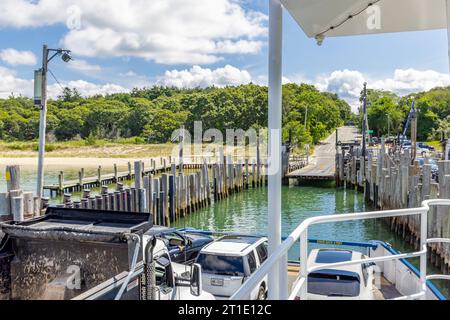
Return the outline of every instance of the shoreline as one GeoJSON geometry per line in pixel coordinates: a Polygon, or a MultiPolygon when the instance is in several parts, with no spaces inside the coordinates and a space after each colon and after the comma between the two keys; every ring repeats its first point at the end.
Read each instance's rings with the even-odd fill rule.
{"type": "MultiPolygon", "coordinates": [[[[79,169],[83,167],[84,168],[97,168],[98,166],[113,167],[115,163],[119,166],[127,166],[128,162],[132,162],[140,160],[145,161],[150,161],[151,158],[105,158],[83,157],[53,157],[45,157],[45,167],[54,167],[75,168],[79,169]]],[[[37,157],[32,157],[14,158],[0,158],[0,168],[6,167],[8,165],[18,165],[25,168],[30,168],[37,167],[37,163],[38,161],[37,157]]]]}

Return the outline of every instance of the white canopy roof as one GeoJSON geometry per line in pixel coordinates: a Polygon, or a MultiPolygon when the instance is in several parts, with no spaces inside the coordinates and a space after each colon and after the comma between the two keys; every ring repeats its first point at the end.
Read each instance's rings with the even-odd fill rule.
{"type": "Polygon", "coordinates": [[[382,33],[439,29],[447,29],[446,0],[324,0],[279,0],[301,27],[308,37],[315,37],[327,30],[322,36],[328,37],[382,33]],[[330,30],[328,28],[342,24],[330,30]],[[347,19],[352,14],[353,18],[347,19]]]}

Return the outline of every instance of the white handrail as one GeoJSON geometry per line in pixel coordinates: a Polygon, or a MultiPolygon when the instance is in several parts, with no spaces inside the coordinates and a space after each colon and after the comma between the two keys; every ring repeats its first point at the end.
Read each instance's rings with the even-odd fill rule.
{"type": "Polygon", "coordinates": [[[428,244],[435,243],[450,243],[450,239],[444,238],[431,238],[433,239],[428,239],[427,242],[428,244]]]}
{"type": "Polygon", "coordinates": [[[427,275],[427,280],[450,280],[450,275],[429,275],[428,277],[427,275]]]}
{"type": "MultiPolygon", "coordinates": [[[[256,287],[281,259],[286,259],[289,250],[300,238],[300,278],[294,289],[295,289],[289,297],[290,299],[295,298],[296,291],[301,289],[304,296],[306,294],[307,282],[306,281],[308,273],[315,269],[307,270],[307,232],[309,227],[316,224],[372,219],[413,215],[421,215],[421,243],[422,251],[414,253],[410,253],[385,257],[381,257],[382,261],[408,258],[412,256],[420,256],[420,279],[422,291],[408,297],[425,297],[427,288],[426,283],[427,278],[426,274],[427,232],[427,218],[430,206],[450,206],[450,199],[435,199],[422,202],[422,207],[414,208],[380,211],[323,216],[308,218],[299,225],[266,261],[243,285],[231,298],[233,300],[243,300],[247,298],[252,290],[256,287]]],[[[347,265],[367,262],[374,259],[366,259],[354,263],[351,261],[333,265],[347,265]]],[[[432,240],[447,240],[445,239],[429,239],[432,240]]],[[[287,288],[280,288],[280,290],[287,290],[287,288]]],[[[320,266],[321,269],[325,266],[320,266]]]]}

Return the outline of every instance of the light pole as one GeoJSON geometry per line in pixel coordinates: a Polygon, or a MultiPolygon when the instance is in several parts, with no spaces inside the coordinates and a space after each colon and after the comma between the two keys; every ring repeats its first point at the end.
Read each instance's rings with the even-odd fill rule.
{"type": "Polygon", "coordinates": [[[39,138],[38,172],[37,181],[37,196],[41,199],[43,195],[44,173],[44,161],[46,133],[47,104],[47,83],[48,63],[54,58],[59,55],[65,63],[69,62],[72,58],[69,50],[57,49],[49,49],[47,45],[43,45],[43,55],[42,70],[37,71],[38,77],[35,77],[35,81],[40,78],[41,85],[35,83],[35,92],[37,89],[40,94],[35,93],[35,103],[40,109],[39,138]],[[50,52],[55,53],[49,58],[50,52]]]}
{"type": "Polygon", "coordinates": [[[387,114],[387,118],[388,132],[388,139],[390,135],[390,116],[391,115],[387,114]]]}
{"type": "Polygon", "coordinates": [[[304,127],[306,132],[307,126],[308,112],[308,104],[306,107],[305,118],[305,122],[304,127]]]}

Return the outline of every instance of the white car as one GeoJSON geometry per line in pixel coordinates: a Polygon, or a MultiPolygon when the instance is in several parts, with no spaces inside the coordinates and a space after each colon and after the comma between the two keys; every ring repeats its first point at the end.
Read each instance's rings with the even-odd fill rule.
{"type": "MultiPolygon", "coordinates": [[[[339,300],[374,300],[374,268],[372,264],[360,264],[330,269],[323,269],[310,273],[308,277],[308,300],[322,300],[326,299],[339,300]]],[[[365,259],[366,257],[361,252],[335,249],[316,249],[311,252],[308,259],[308,268],[312,268],[321,265],[348,261],[365,259]]]]}
{"type": "MultiPolygon", "coordinates": [[[[218,299],[229,299],[242,285],[261,265],[268,258],[268,243],[267,238],[262,238],[247,236],[238,236],[230,235],[222,238],[204,247],[200,252],[197,258],[196,263],[202,267],[202,278],[203,290],[212,294],[218,299]]],[[[263,300],[267,297],[268,284],[267,275],[256,288],[251,293],[249,300],[263,300]]]]}

